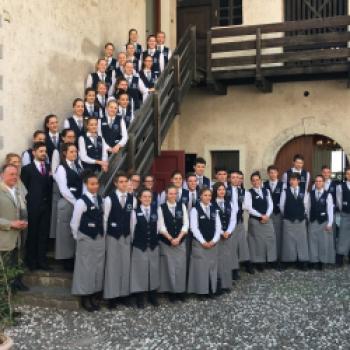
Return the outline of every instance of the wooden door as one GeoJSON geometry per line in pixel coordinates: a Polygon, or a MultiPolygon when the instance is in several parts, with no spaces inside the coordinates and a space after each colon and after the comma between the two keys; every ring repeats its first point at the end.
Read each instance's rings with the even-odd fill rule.
{"type": "Polygon", "coordinates": [[[184,177],[185,173],[185,151],[162,151],[160,156],[155,159],[153,163],[151,172],[154,177],[155,175],[156,182],[156,186],[155,190],[159,193],[164,190],[167,185],[169,184],[171,175],[175,170],[180,170],[184,177]]]}
{"type": "Polygon", "coordinates": [[[186,29],[189,25],[196,25],[197,56],[197,68],[205,70],[206,68],[207,44],[207,32],[212,26],[213,9],[211,1],[202,1],[178,1],[177,14],[177,35],[178,41],[182,36],[182,35],[186,29]]]}
{"type": "Polygon", "coordinates": [[[293,161],[293,157],[297,154],[303,155],[305,162],[304,168],[310,172],[313,167],[313,157],[315,150],[314,139],[314,135],[307,135],[299,137],[293,139],[287,143],[281,148],[276,157],[275,164],[279,169],[281,175],[292,166],[293,161]]]}

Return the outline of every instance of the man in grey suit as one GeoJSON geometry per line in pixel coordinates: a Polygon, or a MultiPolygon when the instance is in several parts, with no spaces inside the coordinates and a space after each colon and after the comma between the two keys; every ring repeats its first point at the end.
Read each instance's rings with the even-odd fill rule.
{"type": "MultiPolygon", "coordinates": [[[[10,263],[13,265],[17,265],[19,261],[20,232],[27,227],[27,220],[22,220],[27,217],[26,209],[23,205],[16,187],[18,179],[18,170],[16,166],[9,164],[4,166],[2,174],[2,180],[0,184],[0,254],[5,254],[6,252],[10,252],[10,263]]],[[[19,290],[24,291],[29,289],[23,283],[20,276],[17,276],[11,285],[14,290],[19,290]]]]}

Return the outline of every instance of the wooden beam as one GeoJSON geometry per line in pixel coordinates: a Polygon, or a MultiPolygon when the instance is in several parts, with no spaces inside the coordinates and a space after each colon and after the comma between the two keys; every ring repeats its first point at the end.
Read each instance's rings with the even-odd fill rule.
{"type": "Polygon", "coordinates": [[[262,71],[261,62],[262,64],[262,57],[261,53],[262,47],[261,48],[262,43],[261,36],[262,38],[261,29],[257,27],[256,34],[256,67],[255,84],[258,89],[265,93],[270,92],[272,92],[272,83],[270,82],[263,76],[262,71]]]}

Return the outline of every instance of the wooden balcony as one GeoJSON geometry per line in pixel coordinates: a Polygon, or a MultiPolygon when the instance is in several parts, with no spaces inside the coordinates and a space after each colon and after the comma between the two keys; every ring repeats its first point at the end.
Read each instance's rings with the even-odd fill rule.
{"type": "Polygon", "coordinates": [[[219,92],[224,93],[225,89],[219,88],[230,82],[254,82],[264,92],[272,92],[272,82],[278,80],[314,79],[321,77],[334,78],[343,77],[348,78],[349,72],[350,42],[350,16],[339,16],[325,18],[260,25],[242,26],[215,27],[208,31],[207,44],[208,51],[207,56],[207,83],[214,85],[219,92]]]}

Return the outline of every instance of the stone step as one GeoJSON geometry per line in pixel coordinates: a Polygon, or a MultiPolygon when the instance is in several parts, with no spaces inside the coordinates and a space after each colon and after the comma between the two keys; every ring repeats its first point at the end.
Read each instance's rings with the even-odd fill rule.
{"type": "Polygon", "coordinates": [[[52,271],[40,271],[42,270],[34,271],[30,271],[26,272],[23,276],[23,282],[30,287],[36,286],[49,287],[55,287],[70,288],[72,283],[72,273],[58,270],[60,269],[55,269],[52,271]]]}
{"type": "Polygon", "coordinates": [[[70,288],[60,287],[54,286],[56,287],[38,286],[32,286],[28,292],[17,292],[14,298],[15,303],[21,305],[27,305],[43,307],[63,309],[72,310],[76,310],[80,309],[80,301],[78,297],[71,295],[70,288]]]}

